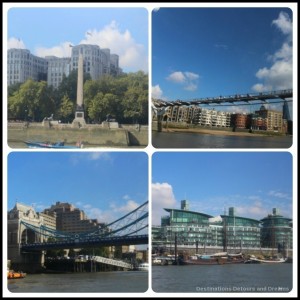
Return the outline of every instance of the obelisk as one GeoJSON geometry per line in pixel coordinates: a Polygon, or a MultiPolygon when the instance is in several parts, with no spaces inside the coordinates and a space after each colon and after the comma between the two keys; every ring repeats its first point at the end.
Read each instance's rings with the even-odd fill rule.
{"type": "Polygon", "coordinates": [[[74,119],[72,124],[79,127],[82,126],[86,125],[86,123],[84,117],[83,97],[83,57],[82,53],[79,54],[78,65],[78,69],[77,88],[77,103],[76,101],[77,107],[76,105],[75,119],[74,119]]]}

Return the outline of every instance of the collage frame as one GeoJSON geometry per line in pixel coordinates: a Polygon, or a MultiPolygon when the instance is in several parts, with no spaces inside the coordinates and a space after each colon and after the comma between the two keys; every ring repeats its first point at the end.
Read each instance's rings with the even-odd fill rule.
{"type": "MultiPolygon", "coordinates": [[[[244,3],[217,3],[203,3],[118,3],[114,3],[114,8],[145,9],[148,14],[148,42],[146,51],[148,55],[148,85],[149,89],[148,100],[148,127],[146,131],[148,143],[135,147],[129,148],[116,146],[100,146],[96,148],[66,149],[53,150],[45,149],[23,149],[26,147],[11,147],[7,144],[9,139],[8,110],[7,74],[7,58],[6,53],[8,49],[8,11],[12,8],[25,8],[32,7],[44,8],[45,3],[36,4],[4,3],[3,8],[3,63],[3,148],[2,160],[3,164],[3,235],[3,297],[13,298],[17,296],[28,297],[49,297],[49,292],[21,292],[17,291],[13,292],[8,289],[7,268],[8,248],[8,225],[9,197],[11,172],[10,165],[14,165],[11,158],[36,154],[80,154],[87,155],[93,153],[100,155],[110,154],[114,156],[147,156],[147,160],[142,163],[148,167],[146,174],[147,180],[149,209],[148,222],[148,234],[149,238],[148,251],[149,270],[147,279],[148,287],[144,292],[121,292],[63,292],[53,293],[53,297],[83,297],[108,298],[112,297],[129,298],[188,297],[195,298],[200,296],[228,298],[257,296],[262,297],[275,296],[294,297],[298,295],[297,276],[297,256],[293,257],[292,274],[292,290],[288,292],[277,290],[269,290],[262,293],[252,290],[239,290],[231,291],[206,290],[199,286],[192,291],[178,290],[173,291],[167,290],[154,291],[154,282],[158,277],[153,278],[153,267],[151,263],[152,241],[152,233],[153,219],[156,213],[153,203],[154,192],[153,187],[155,177],[159,174],[152,168],[162,162],[167,167],[171,166],[171,162],[164,162],[165,156],[180,155],[185,154],[192,157],[194,154],[222,156],[256,154],[264,156],[268,153],[272,156],[278,155],[291,156],[291,168],[292,176],[291,183],[292,189],[291,193],[293,229],[292,233],[293,243],[293,251],[297,251],[297,210],[298,206],[297,201],[298,157],[297,153],[298,137],[298,122],[297,117],[298,105],[296,101],[292,102],[292,114],[294,118],[292,124],[292,145],[285,147],[244,147],[212,147],[202,141],[207,146],[199,147],[199,142],[191,147],[185,144],[170,146],[173,141],[169,141],[167,146],[153,147],[153,139],[156,135],[155,126],[159,129],[159,124],[152,122],[153,108],[163,111],[163,104],[153,106],[153,88],[156,82],[154,82],[153,47],[152,43],[154,31],[152,14],[160,8],[166,9],[181,8],[195,9],[202,8],[245,8],[244,3]]],[[[288,8],[292,11],[293,23],[297,24],[298,20],[297,9],[298,3],[288,2],[290,3],[266,3],[258,5],[248,3],[246,8],[288,8]]],[[[292,45],[293,68],[292,72],[293,92],[298,96],[297,83],[297,27],[293,25],[292,45]]],[[[63,8],[112,8],[112,3],[64,3],[63,8]]],[[[187,201],[190,195],[183,195],[182,191],[176,195],[172,194],[176,199],[170,203],[178,205],[179,197],[187,201]]],[[[50,8],[62,8],[58,3],[47,3],[50,8]]],[[[166,97],[165,104],[171,102],[166,97]]],[[[171,207],[175,211],[180,207],[171,207]]],[[[181,132],[171,129],[170,132],[181,132]]],[[[176,75],[183,77],[184,73],[176,75]]],[[[191,72],[189,76],[197,75],[191,72]]],[[[184,69],[187,73],[192,71],[184,69]]],[[[182,206],[180,210],[186,210],[182,206]]],[[[220,208],[220,214],[224,214],[220,208]]],[[[178,70],[172,69],[173,73],[178,70]]],[[[175,188],[170,192],[174,193],[175,188]]],[[[161,143],[165,142],[156,140],[161,143]]]]}

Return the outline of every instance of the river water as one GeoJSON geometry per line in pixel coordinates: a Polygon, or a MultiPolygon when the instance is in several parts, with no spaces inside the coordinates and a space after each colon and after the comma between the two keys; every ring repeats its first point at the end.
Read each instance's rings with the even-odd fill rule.
{"type": "Polygon", "coordinates": [[[243,292],[258,293],[286,293],[292,291],[292,263],[284,263],[280,264],[239,264],[217,265],[170,266],[152,266],[152,288],[155,292],[174,293],[239,293],[243,292]]]}
{"type": "Polygon", "coordinates": [[[13,293],[145,293],[148,289],[148,272],[144,271],[115,271],[113,272],[81,273],[55,274],[29,274],[23,279],[13,279],[8,281],[8,290],[13,293]]]}
{"type": "Polygon", "coordinates": [[[291,136],[236,136],[216,135],[193,133],[181,133],[175,132],[171,133],[165,132],[157,132],[153,131],[152,134],[152,143],[153,147],[158,148],[273,148],[286,149],[291,147],[293,141],[291,136]]]}

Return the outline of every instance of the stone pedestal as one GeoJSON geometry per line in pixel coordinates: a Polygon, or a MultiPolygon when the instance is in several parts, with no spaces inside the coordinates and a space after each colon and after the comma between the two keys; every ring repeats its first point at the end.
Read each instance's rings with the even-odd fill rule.
{"type": "Polygon", "coordinates": [[[76,111],[75,114],[75,118],[72,123],[73,127],[84,127],[86,124],[84,117],[84,111],[76,111]]]}

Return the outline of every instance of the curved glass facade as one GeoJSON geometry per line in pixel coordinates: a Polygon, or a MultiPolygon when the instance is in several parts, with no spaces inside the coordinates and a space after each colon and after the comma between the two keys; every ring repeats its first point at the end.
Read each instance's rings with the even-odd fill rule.
{"type": "Polygon", "coordinates": [[[222,247],[224,251],[232,249],[240,250],[252,248],[288,248],[292,248],[292,232],[291,219],[276,215],[271,215],[261,220],[257,220],[244,217],[236,216],[234,208],[229,208],[229,215],[222,215],[216,219],[207,214],[191,211],[184,209],[164,209],[170,214],[161,219],[161,226],[152,227],[152,241],[153,245],[174,245],[176,237],[178,245],[196,246],[203,247],[209,246],[214,247],[222,247]],[[275,242],[271,243],[272,239],[275,242]]]}
{"type": "Polygon", "coordinates": [[[288,218],[278,215],[270,215],[267,217],[262,219],[261,222],[262,226],[261,231],[261,241],[262,247],[275,248],[292,248],[292,219],[288,218]]]}

